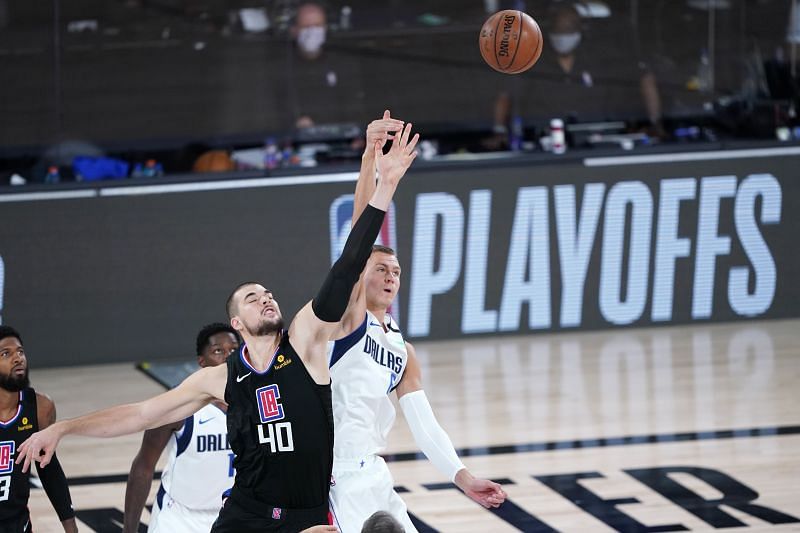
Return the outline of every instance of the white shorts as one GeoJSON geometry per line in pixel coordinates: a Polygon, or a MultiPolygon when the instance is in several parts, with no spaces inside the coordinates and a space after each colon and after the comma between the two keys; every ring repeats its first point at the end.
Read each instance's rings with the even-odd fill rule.
{"type": "Polygon", "coordinates": [[[394,490],[394,481],[384,460],[378,456],[370,456],[363,459],[364,463],[361,467],[361,460],[345,461],[334,459],[333,480],[330,490],[329,503],[335,526],[343,533],[361,533],[363,522],[377,511],[387,511],[404,526],[406,533],[418,533],[409,517],[406,505],[394,490]]]}
{"type": "Polygon", "coordinates": [[[182,505],[171,498],[168,494],[164,494],[161,507],[159,507],[158,502],[154,501],[147,533],[208,533],[219,514],[219,510],[203,510],[191,509],[182,505]]]}

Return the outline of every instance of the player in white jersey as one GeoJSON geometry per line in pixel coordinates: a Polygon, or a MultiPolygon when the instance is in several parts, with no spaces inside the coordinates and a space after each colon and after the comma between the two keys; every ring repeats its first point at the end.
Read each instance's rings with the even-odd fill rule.
{"type": "MultiPolygon", "coordinates": [[[[141,514],[150,489],[156,464],[163,450],[167,449],[167,461],[153,506],[148,529],[149,533],[185,533],[208,532],[219,514],[223,492],[233,486],[234,474],[231,449],[228,444],[225,405],[215,402],[205,406],[181,422],[145,431],[141,447],[132,465],[126,489],[125,502],[124,533],[138,533],[141,514]]],[[[205,326],[197,335],[197,358],[200,367],[215,366],[225,363],[229,355],[235,352],[239,344],[236,332],[227,324],[217,323],[205,326]]]]}
{"type": "MultiPolygon", "coordinates": [[[[335,436],[333,478],[330,494],[330,505],[335,525],[344,533],[358,533],[366,519],[379,509],[391,513],[409,533],[417,531],[409,518],[405,504],[394,490],[394,482],[387,466],[379,455],[386,447],[387,437],[395,418],[395,410],[388,396],[394,390],[418,445],[435,466],[471,498],[485,507],[498,507],[507,497],[500,485],[488,480],[475,478],[463,465],[446,433],[436,420],[422,388],[420,368],[412,345],[404,341],[397,324],[387,312],[399,289],[401,270],[394,250],[376,245],[359,282],[353,291],[347,313],[343,319],[339,339],[332,344],[329,355],[332,381],[335,436]]],[[[357,219],[374,189],[374,162],[371,157],[376,143],[381,144],[392,138],[392,132],[401,130],[402,122],[392,119],[387,110],[382,118],[372,122],[367,129],[367,145],[356,190],[353,219],[357,219]]]]}

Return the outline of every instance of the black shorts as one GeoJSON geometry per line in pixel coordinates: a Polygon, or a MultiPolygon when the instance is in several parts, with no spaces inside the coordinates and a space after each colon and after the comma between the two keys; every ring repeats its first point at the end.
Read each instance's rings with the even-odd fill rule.
{"type": "Polygon", "coordinates": [[[275,533],[296,533],[312,526],[328,524],[328,515],[329,509],[327,503],[315,508],[295,509],[288,509],[276,507],[264,502],[254,501],[234,491],[231,497],[227,499],[217,519],[211,528],[211,533],[260,533],[264,532],[275,533]]]}
{"type": "Polygon", "coordinates": [[[28,510],[26,509],[25,511],[14,517],[0,521],[0,533],[32,533],[32,527],[28,510]]]}

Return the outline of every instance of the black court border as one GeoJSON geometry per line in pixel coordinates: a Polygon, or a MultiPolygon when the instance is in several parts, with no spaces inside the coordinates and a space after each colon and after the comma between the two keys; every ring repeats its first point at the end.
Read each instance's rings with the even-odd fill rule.
{"type": "MultiPolygon", "coordinates": [[[[601,438],[556,441],[463,448],[457,450],[459,457],[471,457],[523,453],[600,448],[646,444],[655,444],[699,441],[782,436],[800,434],[800,424],[790,426],[771,426],[751,428],[656,434],[601,438]]],[[[73,477],[69,479],[69,486],[89,485],[127,482],[128,474],[116,474],[112,475],[73,477]]],[[[404,462],[427,459],[422,452],[408,452],[406,453],[388,454],[383,456],[386,462],[404,462]]],[[[162,472],[154,472],[154,479],[159,479],[162,472]]]]}

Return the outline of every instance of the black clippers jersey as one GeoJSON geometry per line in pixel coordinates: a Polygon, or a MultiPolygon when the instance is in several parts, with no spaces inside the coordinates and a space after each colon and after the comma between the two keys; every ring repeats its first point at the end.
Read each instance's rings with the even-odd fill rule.
{"type": "Polygon", "coordinates": [[[36,392],[31,388],[27,388],[19,392],[19,404],[16,415],[12,419],[5,421],[0,420],[0,522],[26,512],[29,496],[29,479],[30,473],[21,472],[22,465],[15,464],[17,448],[31,435],[38,430],[36,392]]]}
{"type": "Polygon", "coordinates": [[[229,441],[235,456],[234,463],[236,474],[234,489],[258,501],[287,508],[311,508],[327,502],[333,459],[333,423],[330,385],[319,385],[315,383],[289,341],[288,333],[284,331],[278,348],[265,372],[260,374],[252,367],[246,356],[247,348],[243,343],[237,355],[229,357],[227,363],[228,371],[225,399],[228,404],[227,421],[229,441]]]}

